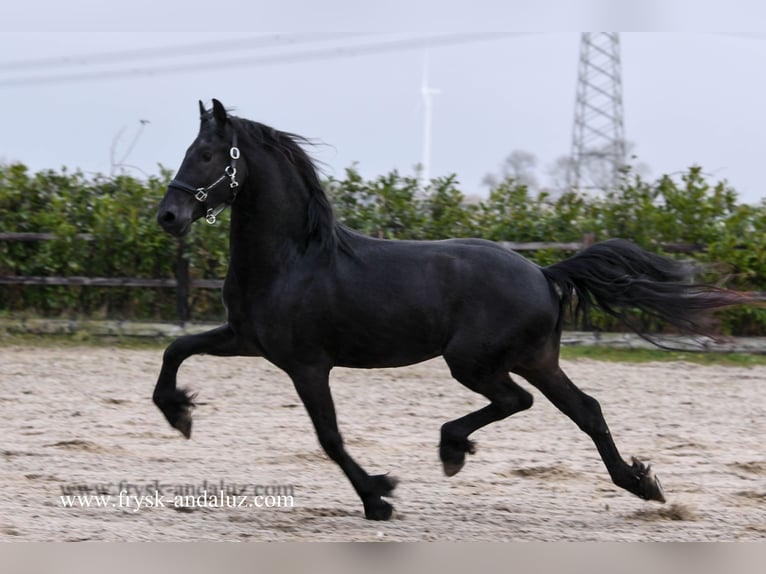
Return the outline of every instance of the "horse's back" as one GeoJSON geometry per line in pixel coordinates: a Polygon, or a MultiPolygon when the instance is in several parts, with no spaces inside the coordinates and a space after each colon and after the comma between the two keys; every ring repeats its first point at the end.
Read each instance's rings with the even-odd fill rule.
{"type": "Polygon", "coordinates": [[[355,252],[355,258],[362,264],[353,266],[358,270],[363,269],[362,275],[370,274],[380,282],[381,286],[395,287],[409,292],[418,287],[426,290],[426,295],[440,299],[458,299],[465,301],[467,296],[477,297],[482,293],[494,292],[496,302],[524,299],[528,305],[530,301],[538,298],[540,305],[550,301],[551,286],[538,266],[516,252],[504,248],[491,241],[479,239],[449,239],[437,241],[394,241],[372,240],[363,243],[363,247],[355,252]]]}
{"type": "Polygon", "coordinates": [[[450,347],[470,348],[500,351],[517,339],[543,340],[553,332],[558,316],[558,298],[538,266],[516,253],[484,240],[460,239],[437,241],[383,241],[364,238],[355,245],[353,255],[335,266],[335,337],[342,340],[339,346],[348,366],[361,366],[367,357],[391,355],[385,366],[411,363],[443,354],[450,347]]]}

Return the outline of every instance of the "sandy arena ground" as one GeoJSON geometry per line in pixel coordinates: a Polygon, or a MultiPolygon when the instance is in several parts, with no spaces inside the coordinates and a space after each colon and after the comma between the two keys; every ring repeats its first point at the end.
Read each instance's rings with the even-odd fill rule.
{"type": "Polygon", "coordinates": [[[309,420],[286,375],[260,359],[193,357],[180,369],[180,384],[199,392],[192,439],[187,441],[167,424],[150,399],[160,362],[161,350],[4,347],[0,349],[0,540],[105,540],[116,541],[231,540],[397,540],[694,541],[766,539],[766,368],[707,367],[681,363],[625,364],[578,361],[565,363],[565,370],[580,387],[598,399],[624,458],[634,455],[651,462],[665,489],[667,505],[645,502],[612,485],[591,441],[536,391],[534,408],[474,433],[479,450],[453,479],[443,476],[437,453],[439,425],[484,405],[485,401],[453,381],[440,360],[402,369],[369,371],[333,370],[333,387],[340,425],[350,452],[369,473],[389,472],[398,478],[395,519],[382,523],[363,520],[362,505],[338,467],[322,454],[309,420]],[[176,509],[174,495],[205,491],[216,496],[223,482],[224,489],[244,488],[245,506],[226,507],[213,498],[181,501],[176,509]],[[277,499],[255,499],[256,486],[292,486],[293,508],[257,507],[277,499]],[[103,507],[84,507],[83,498],[68,509],[61,497],[71,488],[70,495],[108,495],[103,507]],[[138,510],[134,499],[118,499],[121,487],[147,497],[138,510]]]}

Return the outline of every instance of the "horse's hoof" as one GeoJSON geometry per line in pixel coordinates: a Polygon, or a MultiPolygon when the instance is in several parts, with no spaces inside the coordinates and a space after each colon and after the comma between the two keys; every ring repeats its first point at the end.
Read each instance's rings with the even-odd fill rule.
{"type": "Polygon", "coordinates": [[[365,514],[365,518],[369,520],[376,520],[381,521],[390,519],[393,513],[393,506],[387,502],[379,498],[378,498],[364,504],[365,514]]]}
{"type": "Polygon", "coordinates": [[[662,503],[666,502],[663,490],[659,480],[654,473],[649,465],[646,465],[637,458],[632,457],[633,468],[637,475],[639,483],[639,491],[638,495],[645,500],[653,500],[662,503]]]}
{"type": "Polygon", "coordinates": [[[190,439],[192,424],[192,411],[195,406],[194,401],[197,395],[184,389],[176,389],[172,398],[167,405],[165,401],[158,404],[172,427],[180,431],[186,439],[190,439]]]}
{"type": "Polygon", "coordinates": [[[465,464],[465,453],[474,454],[476,451],[476,446],[474,442],[466,439],[459,445],[447,443],[440,444],[440,458],[442,462],[444,472],[447,477],[453,476],[459,472],[465,464]]]}
{"type": "Polygon", "coordinates": [[[175,422],[173,426],[182,433],[182,434],[186,439],[190,439],[192,426],[192,418],[190,412],[187,410],[183,412],[175,422]]]}
{"type": "Polygon", "coordinates": [[[457,474],[463,467],[465,463],[465,458],[464,455],[462,460],[458,462],[450,461],[443,461],[443,467],[444,473],[447,477],[451,477],[457,474]]]}

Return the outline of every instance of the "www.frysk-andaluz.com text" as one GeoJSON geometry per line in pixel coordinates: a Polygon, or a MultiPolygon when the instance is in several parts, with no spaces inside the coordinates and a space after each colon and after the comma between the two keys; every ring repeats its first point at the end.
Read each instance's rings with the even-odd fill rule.
{"type": "Polygon", "coordinates": [[[290,485],[258,485],[246,483],[234,484],[221,481],[214,483],[206,481],[200,484],[165,484],[158,481],[142,482],[121,481],[117,483],[83,484],[61,485],[60,505],[66,508],[110,508],[131,509],[136,512],[142,509],[154,508],[294,508],[294,487],[290,485]]]}

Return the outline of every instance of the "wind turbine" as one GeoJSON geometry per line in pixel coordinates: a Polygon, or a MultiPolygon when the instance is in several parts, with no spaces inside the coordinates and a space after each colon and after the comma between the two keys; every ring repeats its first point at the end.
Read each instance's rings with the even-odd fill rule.
{"type": "Polygon", "coordinates": [[[421,87],[421,94],[423,98],[424,110],[423,140],[422,161],[421,186],[424,190],[430,181],[431,136],[432,126],[432,102],[433,96],[441,93],[441,90],[429,86],[429,67],[428,52],[426,52],[424,58],[421,87]]]}

